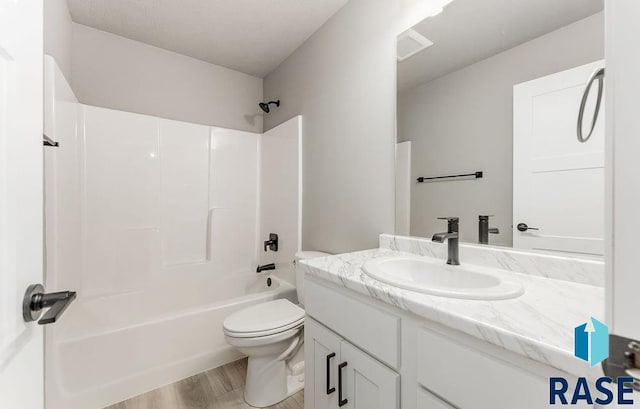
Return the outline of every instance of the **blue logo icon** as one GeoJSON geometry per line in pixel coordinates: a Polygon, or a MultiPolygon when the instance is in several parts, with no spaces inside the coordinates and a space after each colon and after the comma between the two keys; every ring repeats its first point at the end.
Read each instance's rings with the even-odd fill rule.
{"type": "MultiPolygon", "coordinates": [[[[595,385],[584,377],[580,377],[575,380],[575,386],[573,386],[574,379],[568,379],[564,377],[550,377],[549,400],[550,405],[582,405],[583,402],[591,406],[595,403],[602,406],[613,404],[617,407],[621,405],[634,405],[633,394],[634,390],[631,385],[634,381],[634,377],[619,377],[615,379],[605,376],[597,379],[595,385]]],[[[589,363],[593,367],[609,357],[609,328],[604,324],[591,316],[590,320],[574,329],[575,341],[574,355],[578,358],[589,363]]]]}
{"type": "Polygon", "coordinates": [[[575,336],[574,355],[578,358],[590,363],[591,367],[595,366],[607,358],[609,354],[609,329],[605,324],[592,317],[589,321],[576,327],[574,331],[575,336]]]}

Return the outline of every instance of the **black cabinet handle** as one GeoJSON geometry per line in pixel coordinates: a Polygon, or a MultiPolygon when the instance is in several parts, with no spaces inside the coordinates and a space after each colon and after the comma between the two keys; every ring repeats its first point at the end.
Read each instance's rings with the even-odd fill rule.
{"type": "Polygon", "coordinates": [[[326,394],[329,395],[335,392],[335,387],[330,387],[330,382],[331,384],[330,377],[330,363],[331,359],[335,357],[337,355],[334,353],[332,353],[326,356],[326,394]]]}
{"type": "Polygon", "coordinates": [[[345,406],[348,402],[348,399],[343,399],[343,383],[342,370],[349,364],[346,362],[342,362],[344,363],[339,364],[338,369],[338,406],[341,407],[345,406]]]}

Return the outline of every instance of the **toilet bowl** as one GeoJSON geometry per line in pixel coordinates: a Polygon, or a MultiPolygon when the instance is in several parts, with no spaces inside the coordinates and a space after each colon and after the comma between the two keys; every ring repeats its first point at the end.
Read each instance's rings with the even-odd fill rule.
{"type": "MultiPolygon", "coordinates": [[[[292,358],[302,356],[304,333],[303,329],[305,314],[304,309],[284,298],[255,305],[239,311],[226,318],[223,325],[226,341],[248,357],[248,365],[244,393],[246,403],[254,407],[266,407],[276,404],[304,388],[304,376],[301,363],[297,365],[290,365],[292,358]]],[[[301,303],[304,299],[303,290],[303,274],[296,265],[296,274],[298,298],[301,303]]],[[[327,253],[313,252],[301,252],[296,254],[296,261],[329,255],[327,253]]]]}
{"type": "Polygon", "coordinates": [[[224,322],[224,331],[227,342],[249,357],[244,394],[245,400],[249,405],[256,407],[267,407],[279,402],[304,387],[303,379],[297,380],[295,374],[288,374],[287,362],[299,348],[302,344],[303,336],[304,310],[284,298],[249,307],[229,316],[224,322]]]}

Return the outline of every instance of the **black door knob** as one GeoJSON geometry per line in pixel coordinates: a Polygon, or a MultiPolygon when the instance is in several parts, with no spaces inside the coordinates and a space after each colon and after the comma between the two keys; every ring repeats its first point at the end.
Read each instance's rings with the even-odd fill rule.
{"type": "Polygon", "coordinates": [[[529,230],[540,230],[537,228],[530,227],[525,223],[519,223],[517,226],[517,230],[521,232],[525,232],[529,230]]]}
{"type": "Polygon", "coordinates": [[[37,324],[44,325],[57,322],[57,321],[67,308],[76,298],[76,292],[70,291],[65,291],[53,293],[44,293],[44,287],[40,284],[33,284],[28,287],[23,300],[23,317],[25,322],[29,322],[39,320],[37,324]],[[42,317],[43,309],[48,308],[48,311],[42,317]]]}

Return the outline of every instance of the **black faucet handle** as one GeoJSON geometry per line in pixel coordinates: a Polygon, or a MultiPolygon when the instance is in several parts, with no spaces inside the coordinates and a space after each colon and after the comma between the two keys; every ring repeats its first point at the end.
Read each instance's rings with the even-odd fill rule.
{"type": "Polygon", "coordinates": [[[436,219],[441,220],[447,220],[449,222],[457,222],[459,221],[459,217],[439,217],[436,219]]]}
{"type": "Polygon", "coordinates": [[[459,230],[459,217],[440,217],[439,220],[446,220],[448,223],[448,233],[457,233],[459,230]]]}
{"type": "Polygon", "coordinates": [[[269,238],[269,240],[264,242],[264,251],[266,252],[268,248],[269,250],[277,252],[278,250],[278,243],[279,241],[278,234],[272,233],[270,233],[269,238]]]}

